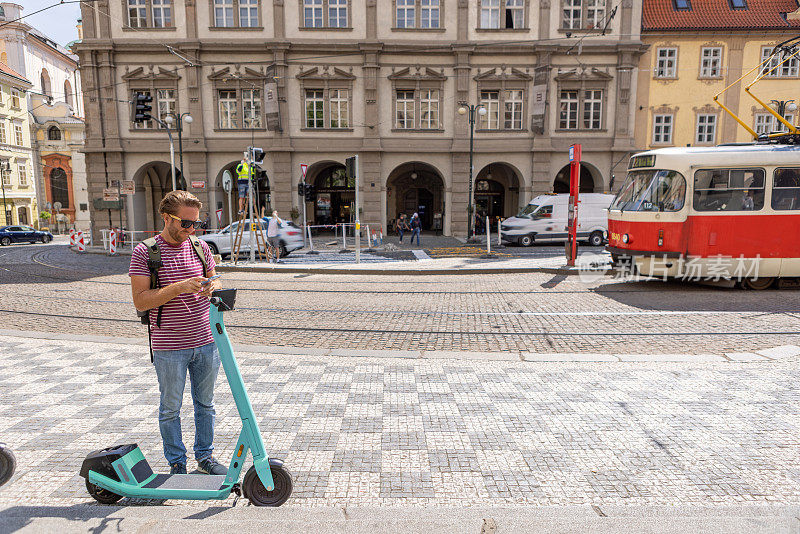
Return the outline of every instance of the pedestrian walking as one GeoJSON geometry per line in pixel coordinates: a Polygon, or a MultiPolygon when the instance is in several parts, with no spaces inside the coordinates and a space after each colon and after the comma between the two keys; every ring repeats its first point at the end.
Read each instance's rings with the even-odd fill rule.
{"type": "Polygon", "coordinates": [[[420,246],[421,244],[420,242],[421,224],[418,213],[414,213],[412,217],[409,225],[412,233],[411,236],[411,243],[413,246],[413,242],[415,235],[417,239],[417,245],[420,246]]]}
{"type": "Polygon", "coordinates": [[[187,372],[190,380],[195,426],[194,455],[200,471],[215,475],[226,475],[228,470],[213,457],[213,445],[215,418],[214,388],[220,364],[220,357],[212,336],[209,319],[209,299],[213,291],[222,287],[218,280],[208,281],[215,273],[215,263],[208,245],[193,235],[200,226],[199,213],[202,204],[191,192],[170,191],[160,203],[159,209],[164,225],[162,233],[137,245],[132,254],[129,270],[133,302],[138,311],[149,311],[148,332],[151,344],[151,356],[160,389],[159,424],[165,456],[171,467],[171,474],[186,474],[187,450],[182,439],[180,414],[187,372]]]}
{"type": "Polygon", "coordinates": [[[275,257],[275,263],[280,263],[280,248],[279,229],[283,222],[278,216],[278,212],[274,210],[268,224],[267,235],[267,239],[271,254],[270,257],[275,257]]]}
{"type": "Polygon", "coordinates": [[[396,221],[396,229],[399,235],[399,242],[402,244],[403,240],[404,230],[410,230],[410,227],[409,227],[405,217],[405,214],[401,214],[396,221]]]}

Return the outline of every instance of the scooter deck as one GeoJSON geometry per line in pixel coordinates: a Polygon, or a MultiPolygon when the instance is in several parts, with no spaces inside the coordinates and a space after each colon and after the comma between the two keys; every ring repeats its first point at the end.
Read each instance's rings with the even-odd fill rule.
{"type": "Polygon", "coordinates": [[[150,489],[158,488],[167,490],[178,489],[211,490],[220,490],[224,484],[226,476],[222,475],[192,474],[177,474],[173,475],[167,474],[156,474],[155,478],[143,485],[143,488],[150,489]]]}

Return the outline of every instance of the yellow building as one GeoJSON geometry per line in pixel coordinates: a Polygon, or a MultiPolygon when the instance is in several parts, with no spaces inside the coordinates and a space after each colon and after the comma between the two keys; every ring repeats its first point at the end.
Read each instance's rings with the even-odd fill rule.
{"type": "Polygon", "coordinates": [[[38,209],[36,203],[35,181],[33,177],[33,162],[30,138],[30,125],[26,93],[33,85],[21,75],[0,62],[0,184],[2,191],[0,198],[4,207],[0,214],[0,221],[4,225],[17,224],[38,225],[38,209]]]}
{"type": "MultiPolygon", "coordinates": [[[[791,14],[798,9],[796,0],[644,0],[641,39],[650,48],[640,57],[635,140],[639,149],[673,146],[709,146],[723,143],[752,141],[754,137],[713,101],[713,97],[732,84],[719,100],[757,133],[771,133],[785,127],[743,89],[754,80],[759,70],[746,74],[758,66],[776,45],[799,34],[800,24],[791,14]],[[734,84],[744,74],[743,81],[734,84]]],[[[796,102],[800,97],[800,59],[794,57],[752,87],[751,91],[776,111],[780,109],[793,125],[798,123],[796,102]]]]}

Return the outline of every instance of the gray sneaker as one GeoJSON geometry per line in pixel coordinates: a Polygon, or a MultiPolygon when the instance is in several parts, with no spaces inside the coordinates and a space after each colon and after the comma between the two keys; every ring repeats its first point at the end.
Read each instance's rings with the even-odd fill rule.
{"type": "Polygon", "coordinates": [[[227,468],[226,468],[216,460],[212,455],[208,457],[198,461],[198,470],[204,473],[212,475],[227,475],[227,468]]]}

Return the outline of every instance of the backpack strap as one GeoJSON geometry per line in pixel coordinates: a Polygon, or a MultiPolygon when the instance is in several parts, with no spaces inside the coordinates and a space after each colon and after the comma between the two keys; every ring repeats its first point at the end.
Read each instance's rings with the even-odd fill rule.
{"type": "Polygon", "coordinates": [[[201,262],[203,266],[203,272],[205,277],[208,277],[209,273],[208,266],[206,258],[205,253],[202,247],[201,242],[195,235],[190,235],[190,240],[194,250],[201,262]]]}
{"type": "MultiPolygon", "coordinates": [[[[159,288],[158,271],[163,265],[160,250],[154,236],[143,241],[148,251],[148,258],[147,263],[150,274],[150,288],[155,289],[159,288]]],[[[149,314],[150,310],[140,313],[140,317],[142,318],[142,322],[146,322],[148,329],[148,337],[151,359],[152,364],[154,360],[152,345],[151,323],[150,325],[149,314]]],[[[163,307],[161,305],[158,310],[157,321],[157,325],[160,326],[161,316],[163,307]]]]}

